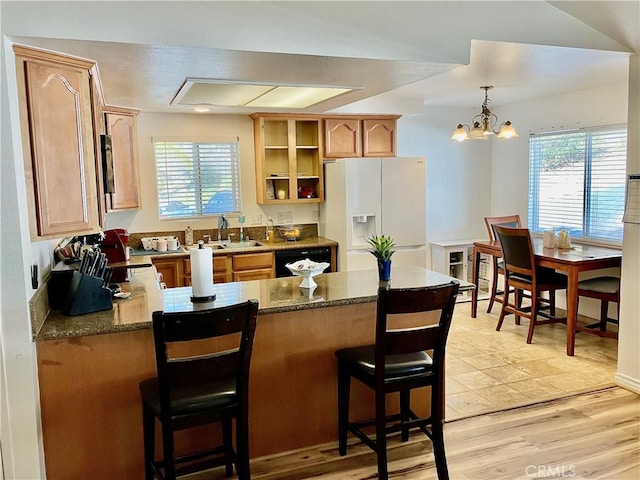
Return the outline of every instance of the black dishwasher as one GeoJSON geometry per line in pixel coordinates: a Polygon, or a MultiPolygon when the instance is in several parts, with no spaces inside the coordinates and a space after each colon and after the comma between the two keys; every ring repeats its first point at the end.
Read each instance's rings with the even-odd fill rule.
{"type": "MultiPolygon", "coordinates": [[[[331,247],[314,247],[312,248],[304,248],[281,250],[275,250],[275,271],[276,277],[284,277],[293,275],[285,265],[301,260],[308,259],[315,262],[325,262],[331,264],[331,247]]],[[[323,273],[332,271],[331,265],[325,269],[323,273]]]]}

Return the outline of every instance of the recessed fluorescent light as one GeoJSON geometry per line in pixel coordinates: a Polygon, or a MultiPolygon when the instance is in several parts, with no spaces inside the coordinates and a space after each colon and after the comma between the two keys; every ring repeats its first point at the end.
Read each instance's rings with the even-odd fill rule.
{"type": "Polygon", "coordinates": [[[289,108],[304,108],[352,90],[347,88],[306,87],[294,86],[279,86],[267,92],[254,100],[247,103],[246,106],[256,107],[289,108]]]}
{"type": "Polygon", "coordinates": [[[193,109],[195,110],[194,111],[198,113],[205,113],[210,111],[210,109],[209,108],[197,107],[193,109]]]}
{"type": "Polygon", "coordinates": [[[182,105],[197,106],[201,108],[205,105],[270,108],[304,108],[344,93],[361,88],[357,87],[310,85],[268,84],[257,84],[235,81],[228,81],[208,79],[187,79],[171,103],[171,105],[182,105]]]}

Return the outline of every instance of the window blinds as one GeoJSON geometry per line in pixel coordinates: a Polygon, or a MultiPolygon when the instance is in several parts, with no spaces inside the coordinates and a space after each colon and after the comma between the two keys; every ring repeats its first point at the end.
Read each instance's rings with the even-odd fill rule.
{"type": "Polygon", "coordinates": [[[161,219],[185,218],[224,213],[235,213],[240,211],[240,188],[238,146],[238,141],[212,142],[168,141],[154,141],[154,148],[156,163],[157,183],[159,214],[161,219]]]}
{"type": "Polygon", "coordinates": [[[529,211],[529,229],[539,233],[547,229],[567,228],[572,236],[600,241],[621,242],[623,230],[622,218],[625,198],[626,143],[627,135],[626,127],[617,126],[560,133],[533,135],[529,143],[530,172],[529,211]]]}

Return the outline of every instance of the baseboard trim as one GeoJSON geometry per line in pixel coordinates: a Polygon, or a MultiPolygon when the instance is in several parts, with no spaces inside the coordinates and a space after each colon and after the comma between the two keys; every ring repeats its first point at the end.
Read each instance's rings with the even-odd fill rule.
{"type": "Polygon", "coordinates": [[[625,375],[618,372],[615,376],[614,380],[617,385],[633,392],[640,395],[640,380],[625,375]]]}

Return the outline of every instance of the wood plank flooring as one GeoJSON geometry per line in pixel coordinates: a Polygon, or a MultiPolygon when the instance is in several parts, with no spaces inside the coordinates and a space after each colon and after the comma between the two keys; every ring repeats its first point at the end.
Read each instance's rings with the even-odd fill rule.
{"type": "MultiPolygon", "coordinates": [[[[636,480],[640,478],[640,396],[619,387],[611,387],[596,392],[581,394],[524,407],[520,407],[451,421],[445,424],[445,441],[451,480],[479,480],[554,479],[564,478],[582,480],[589,479],[636,480]]],[[[377,478],[374,454],[352,439],[347,456],[339,457],[336,443],[323,444],[310,448],[252,460],[252,479],[257,480],[297,480],[310,479],[333,480],[368,480],[377,478]]],[[[389,462],[390,478],[408,480],[436,480],[431,443],[416,432],[406,444],[394,439],[389,444],[389,462]]],[[[198,480],[223,480],[224,475],[222,470],[196,476],[198,480]]]]}
{"type": "MultiPolygon", "coordinates": [[[[613,385],[617,361],[617,340],[580,333],[576,338],[576,353],[574,357],[565,356],[565,325],[544,325],[536,328],[532,344],[526,345],[527,321],[515,326],[512,315],[507,318],[500,332],[495,331],[500,305],[494,306],[493,313],[486,314],[487,301],[478,303],[478,318],[470,318],[470,303],[457,303],[447,346],[445,440],[451,480],[503,480],[552,478],[630,480],[640,480],[640,397],[613,385]]],[[[252,479],[257,480],[365,480],[377,478],[374,454],[352,438],[348,455],[340,458],[335,442],[252,460],[252,479]]],[[[436,480],[431,443],[419,434],[414,434],[408,443],[392,442],[389,447],[391,479],[416,480],[436,480]]],[[[226,478],[220,470],[194,476],[192,480],[220,480],[226,478]]]]}

